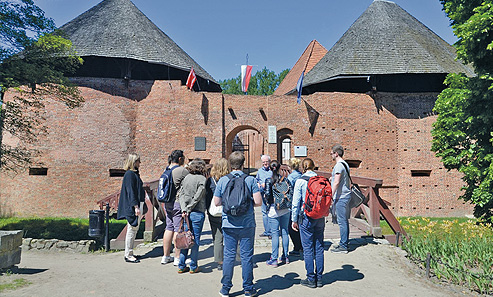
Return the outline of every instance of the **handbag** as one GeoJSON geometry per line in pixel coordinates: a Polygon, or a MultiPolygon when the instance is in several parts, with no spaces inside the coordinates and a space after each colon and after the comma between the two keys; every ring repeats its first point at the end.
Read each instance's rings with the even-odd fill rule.
{"type": "Polygon", "coordinates": [[[350,189],[351,193],[351,197],[349,202],[348,205],[349,208],[354,208],[359,206],[365,201],[366,197],[362,192],[358,184],[353,183],[347,166],[343,161],[342,163],[346,170],[348,174],[351,183],[351,187],[350,189]]]}
{"type": "Polygon", "coordinates": [[[214,202],[215,201],[211,201],[211,204],[208,210],[208,212],[211,216],[216,217],[221,217],[223,212],[222,205],[220,206],[216,206],[214,202]]]}
{"type": "Polygon", "coordinates": [[[195,243],[193,234],[190,230],[190,225],[189,220],[187,215],[183,220],[182,218],[180,225],[178,234],[176,235],[175,242],[175,248],[180,249],[188,249],[192,247],[195,243]],[[189,229],[185,231],[183,225],[183,221],[186,220],[188,228],[189,229]]]}
{"type": "MultiPolygon", "coordinates": [[[[208,210],[209,215],[213,216],[214,217],[221,217],[222,215],[223,210],[222,205],[220,206],[216,206],[214,202],[214,199],[212,199],[211,203],[208,210]]],[[[214,182],[216,185],[216,182],[214,178],[211,178],[214,182]]]]}

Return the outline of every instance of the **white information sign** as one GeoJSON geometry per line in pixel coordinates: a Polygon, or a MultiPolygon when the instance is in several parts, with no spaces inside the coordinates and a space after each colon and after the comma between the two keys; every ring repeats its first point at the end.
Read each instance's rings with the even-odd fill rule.
{"type": "Polygon", "coordinates": [[[268,126],[268,143],[273,143],[273,144],[277,143],[277,131],[276,126],[268,126]]]}
{"type": "Polygon", "coordinates": [[[306,157],[307,155],[307,147],[305,146],[295,146],[294,149],[294,156],[297,157],[306,157]]]}

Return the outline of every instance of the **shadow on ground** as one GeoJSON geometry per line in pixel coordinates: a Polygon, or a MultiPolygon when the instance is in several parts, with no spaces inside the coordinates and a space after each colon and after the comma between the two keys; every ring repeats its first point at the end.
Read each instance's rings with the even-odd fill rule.
{"type": "Polygon", "coordinates": [[[0,270],[0,276],[4,275],[5,274],[12,274],[27,275],[31,275],[41,273],[46,271],[49,269],[45,269],[27,268],[19,268],[16,266],[14,266],[8,269],[0,270]]]}
{"type": "Polygon", "coordinates": [[[342,269],[339,269],[331,271],[327,273],[322,276],[322,280],[324,285],[328,285],[338,281],[345,281],[350,282],[363,279],[364,278],[364,274],[360,273],[358,268],[357,270],[353,265],[342,265],[342,269]]]}

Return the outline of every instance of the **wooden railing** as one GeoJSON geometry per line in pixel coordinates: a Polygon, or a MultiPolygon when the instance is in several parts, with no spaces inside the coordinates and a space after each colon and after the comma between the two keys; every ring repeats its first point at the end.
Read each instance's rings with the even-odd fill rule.
{"type": "MultiPolygon", "coordinates": [[[[382,229],[380,223],[381,216],[386,221],[394,233],[394,235],[386,235],[385,238],[394,243],[399,239],[394,236],[398,233],[402,236],[407,237],[407,234],[389,208],[390,203],[382,199],[379,195],[379,190],[382,186],[384,180],[356,176],[352,176],[353,182],[359,185],[366,198],[363,204],[356,208],[352,209],[350,219],[349,218],[350,223],[370,235],[376,237],[382,237],[382,229]]],[[[280,169],[280,174],[286,176],[291,172],[290,168],[283,164],[280,169]]],[[[324,176],[330,179],[332,173],[316,170],[316,174],[324,176]]]]}
{"type": "MultiPolygon", "coordinates": [[[[156,240],[157,232],[156,223],[159,221],[165,223],[165,215],[164,211],[158,202],[156,196],[159,180],[144,183],[144,189],[146,193],[145,203],[146,203],[148,210],[144,216],[145,222],[144,241],[152,241],[156,240]]],[[[110,214],[114,214],[117,212],[120,193],[120,190],[96,202],[102,211],[108,202],[110,208],[110,214]]],[[[111,249],[120,249],[124,247],[126,232],[127,228],[126,225],[116,239],[111,240],[111,249]]],[[[136,240],[137,243],[143,240],[136,240]]]]}
{"type": "MultiPolygon", "coordinates": [[[[366,198],[363,204],[356,208],[352,209],[349,221],[351,224],[375,237],[382,237],[382,229],[380,223],[381,216],[386,221],[394,233],[407,237],[407,235],[389,208],[390,203],[382,199],[379,195],[379,190],[383,184],[383,180],[356,176],[352,176],[353,182],[359,185],[366,198]]],[[[148,207],[148,212],[144,215],[145,221],[145,228],[144,239],[147,241],[154,241],[157,235],[156,224],[158,221],[165,222],[165,215],[164,210],[157,200],[157,194],[158,180],[144,183],[144,188],[146,192],[146,198],[145,202],[148,207]]],[[[97,202],[101,210],[108,204],[110,205],[110,213],[116,213],[118,206],[118,201],[120,193],[119,191],[97,202]]],[[[126,226],[115,240],[111,240],[111,249],[117,249],[123,248],[126,234],[126,226]]],[[[291,172],[290,168],[283,164],[280,169],[280,175],[287,176],[291,172]]],[[[317,174],[330,178],[331,172],[316,171],[317,174]]],[[[394,235],[384,237],[394,244],[398,238],[394,235]]]]}
{"type": "MultiPolygon", "coordinates": [[[[396,218],[388,207],[390,203],[382,199],[379,195],[379,191],[384,181],[380,179],[375,179],[356,176],[351,176],[353,182],[359,185],[366,199],[359,207],[352,209],[350,218],[349,220],[351,224],[366,232],[373,237],[382,237],[382,229],[380,223],[381,216],[388,224],[394,233],[396,235],[398,231],[403,236],[407,237],[406,233],[396,218]]],[[[320,175],[330,178],[331,172],[315,171],[320,175]]],[[[385,236],[389,241],[395,243],[396,237],[395,236],[385,236]]]]}

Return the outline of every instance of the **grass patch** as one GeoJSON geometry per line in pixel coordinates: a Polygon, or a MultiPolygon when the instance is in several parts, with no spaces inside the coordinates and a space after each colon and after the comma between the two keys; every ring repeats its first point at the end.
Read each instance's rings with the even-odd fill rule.
{"type": "Polygon", "coordinates": [[[17,278],[10,282],[5,283],[1,282],[0,285],[0,292],[2,292],[8,290],[14,290],[28,285],[32,283],[23,278],[17,278]]]}
{"type": "MultiPolygon", "coordinates": [[[[417,236],[426,233],[421,227],[425,226],[431,222],[434,224],[441,224],[446,221],[453,221],[458,223],[456,224],[464,223],[472,220],[464,217],[458,218],[436,217],[399,217],[398,220],[403,229],[410,235],[417,236]]],[[[382,228],[382,234],[387,235],[395,234],[394,233],[388,224],[385,220],[381,220],[380,224],[382,228]]],[[[477,222],[477,219],[472,221],[477,222]]]]}
{"type": "MultiPolygon", "coordinates": [[[[491,224],[484,224],[475,219],[457,218],[400,217],[399,221],[404,230],[411,236],[411,240],[404,240],[403,248],[408,252],[410,259],[424,268],[427,255],[431,254],[431,273],[440,280],[464,286],[483,294],[493,294],[493,229],[491,224]]],[[[386,223],[382,225],[384,234],[393,234],[390,228],[386,223]]]]}
{"type": "MultiPolygon", "coordinates": [[[[89,223],[89,219],[69,218],[18,218],[12,217],[8,218],[0,218],[0,230],[23,230],[23,238],[48,239],[56,239],[70,241],[76,241],[80,240],[95,239],[88,236],[89,223]]],[[[117,237],[126,225],[126,220],[120,220],[110,219],[109,232],[110,239],[113,239],[117,237]]],[[[145,221],[143,220],[140,225],[139,231],[136,238],[142,238],[145,227],[145,221]]]]}

